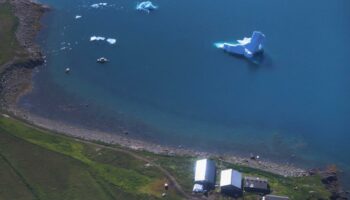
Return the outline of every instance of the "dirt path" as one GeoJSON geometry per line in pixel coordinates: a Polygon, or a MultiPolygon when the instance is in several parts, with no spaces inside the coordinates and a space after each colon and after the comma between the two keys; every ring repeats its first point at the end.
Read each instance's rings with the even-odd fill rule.
{"type": "Polygon", "coordinates": [[[187,194],[183,189],[179,183],[177,182],[175,177],[168,171],[160,165],[155,163],[152,161],[144,157],[138,155],[128,150],[114,147],[107,146],[91,142],[85,140],[77,139],[76,140],[78,141],[87,144],[93,145],[97,147],[108,149],[114,151],[121,152],[129,155],[137,159],[148,163],[155,167],[165,175],[170,182],[175,188],[179,193],[187,199],[199,199],[187,194]]]}

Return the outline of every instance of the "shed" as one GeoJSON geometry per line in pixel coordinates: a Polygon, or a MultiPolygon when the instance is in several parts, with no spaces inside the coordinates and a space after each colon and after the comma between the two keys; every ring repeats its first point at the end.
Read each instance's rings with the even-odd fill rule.
{"type": "Polygon", "coordinates": [[[248,192],[255,192],[262,193],[266,194],[270,192],[270,187],[269,189],[268,181],[267,179],[263,179],[258,177],[245,177],[244,180],[244,190],[248,192]]]}
{"type": "Polygon", "coordinates": [[[194,183],[203,185],[204,189],[207,190],[212,188],[215,187],[216,171],[216,167],[214,161],[208,159],[204,159],[200,160],[196,160],[195,171],[194,183]]]}
{"type": "Polygon", "coordinates": [[[242,174],[239,172],[235,170],[231,169],[226,169],[228,170],[223,170],[221,171],[220,184],[221,192],[225,194],[232,195],[241,195],[242,193],[242,174]]]}
{"type": "Polygon", "coordinates": [[[242,188],[242,174],[239,172],[235,170],[231,169],[226,169],[228,170],[222,170],[221,172],[220,185],[221,189],[232,189],[241,190],[242,188]]]}
{"type": "Polygon", "coordinates": [[[263,197],[262,200],[289,200],[289,198],[284,196],[271,195],[267,195],[263,197]]]}

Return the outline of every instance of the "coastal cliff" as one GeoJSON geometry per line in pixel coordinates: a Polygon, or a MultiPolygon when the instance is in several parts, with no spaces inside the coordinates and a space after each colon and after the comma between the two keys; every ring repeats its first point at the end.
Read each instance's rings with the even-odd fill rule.
{"type": "Polygon", "coordinates": [[[34,68],[44,63],[44,58],[39,47],[35,42],[35,38],[40,29],[41,25],[40,21],[42,16],[49,8],[30,0],[14,0],[8,1],[4,0],[0,0],[0,4],[6,5],[12,10],[16,20],[15,23],[15,27],[11,27],[15,32],[17,46],[16,50],[4,63],[0,68],[0,104],[1,108],[6,109],[17,101],[18,97],[31,89],[31,84],[32,72],[34,68]]]}

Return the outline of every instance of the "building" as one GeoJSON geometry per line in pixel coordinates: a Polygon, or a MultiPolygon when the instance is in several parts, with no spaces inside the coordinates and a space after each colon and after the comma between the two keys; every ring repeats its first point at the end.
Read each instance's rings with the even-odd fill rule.
{"type": "Polygon", "coordinates": [[[223,170],[221,171],[220,184],[220,188],[222,193],[224,194],[236,196],[240,196],[242,193],[242,174],[239,172],[235,170],[231,169],[226,169],[228,170],[223,170]]]}
{"type": "Polygon", "coordinates": [[[289,200],[289,198],[284,196],[271,195],[267,195],[263,197],[262,200],[289,200]]]}
{"type": "Polygon", "coordinates": [[[262,179],[258,177],[245,177],[244,180],[244,190],[248,192],[256,192],[260,193],[267,194],[271,191],[270,190],[268,183],[268,180],[266,179],[262,179]]]}
{"type": "Polygon", "coordinates": [[[204,192],[212,189],[215,188],[216,172],[216,167],[214,161],[207,159],[201,159],[203,160],[198,160],[196,161],[195,170],[195,175],[194,180],[195,184],[193,190],[195,192],[204,192]]]}

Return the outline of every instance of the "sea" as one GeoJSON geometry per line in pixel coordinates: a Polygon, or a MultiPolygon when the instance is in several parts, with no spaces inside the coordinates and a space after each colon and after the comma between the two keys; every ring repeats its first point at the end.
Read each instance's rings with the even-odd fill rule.
{"type": "Polygon", "coordinates": [[[42,30],[37,39],[47,59],[47,63],[39,68],[33,78],[33,91],[19,100],[19,106],[37,115],[69,124],[108,132],[114,134],[125,134],[129,137],[164,145],[210,152],[248,156],[252,154],[259,155],[262,159],[309,168],[335,164],[341,169],[344,182],[350,189],[350,47],[350,0],[342,0],[158,0],[152,1],[159,9],[149,12],[135,10],[138,0],[39,0],[52,8],[42,20],[42,30]],[[219,42],[231,42],[251,36],[253,30],[265,33],[264,53],[252,59],[229,54],[214,46],[219,42]],[[100,64],[95,61],[102,56],[110,59],[108,63],[100,64]],[[65,73],[66,68],[70,68],[70,73],[65,73]]]}

